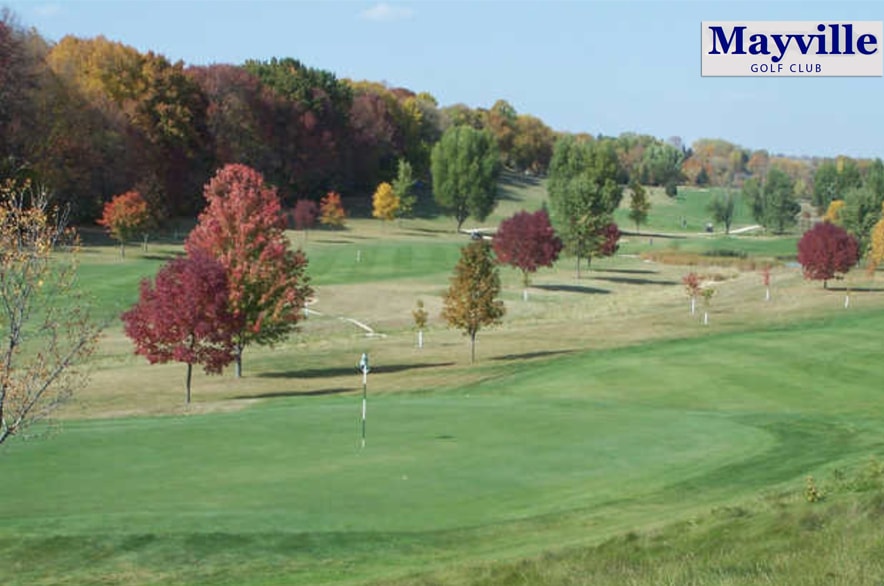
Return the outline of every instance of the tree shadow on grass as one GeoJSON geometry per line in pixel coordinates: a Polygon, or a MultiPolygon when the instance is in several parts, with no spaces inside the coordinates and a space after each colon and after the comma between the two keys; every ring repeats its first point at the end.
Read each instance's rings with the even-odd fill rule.
{"type": "Polygon", "coordinates": [[[577,285],[535,285],[534,287],[545,291],[558,292],[566,292],[588,294],[610,294],[609,290],[577,285]]]}
{"type": "MultiPolygon", "coordinates": [[[[353,375],[357,375],[360,373],[355,360],[352,367],[335,367],[319,369],[294,370],[278,372],[269,372],[261,373],[257,376],[264,378],[289,378],[312,379],[353,375]]],[[[455,364],[454,362],[441,362],[439,363],[399,364],[389,365],[381,365],[371,366],[371,374],[387,374],[413,370],[431,368],[451,366],[455,364]]]]}
{"type": "Polygon", "coordinates": [[[332,238],[327,239],[325,238],[315,238],[313,242],[325,244],[356,244],[355,240],[334,239],[332,238]]]}
{"type": "Polygon", "coordinates": [[[834,292],[846,292],[848,291],[852,293],[855,292],[884,292],[884,287],[843,287],[845,286],[837,287],[829,286],[826,290],[834,292]]]}
{"type": "Polygon", "coordinates": [[[613,276],[595,276],[596,279],[621,284],[648,285],[678,285],[678,282],[669,280],[657,280],[641,278],[611,277],[613,276]]]}
{"type": "Polygon", "coordinates": [[[509,360],[526,360],[536,358],[543,358],[547,357],[572,354],[576,350],[556,350],[552,351],[539,351],[517,354],[509,354],[493,357],[492,360],[500,361],[509,360]]]}
{"type": "Polygon", "coordinates": [[[184,257],[186,253],[180,252],[169,252],[167,253],[154,253],[142,254],[140,258],[147,260],[168,261],[184,257]]]}
{"type": "Polygon", "coordinates": [[[284,391],[263,393],[247,395],[238,395],[230,398],[230,400],[255,399],[278,398],[305,397],[335,395],[358,391],[360,389],[356,387],[348,388],[339,387],[333,388],[304,391],[284,391]]]}
{"type": "Polygon", "coordinates": [[[599,268],[593,270],[596,272],[617,273],[624,274],[659,274],[659,271],[650,270],[646,269],[605,269],[599,268]]]}

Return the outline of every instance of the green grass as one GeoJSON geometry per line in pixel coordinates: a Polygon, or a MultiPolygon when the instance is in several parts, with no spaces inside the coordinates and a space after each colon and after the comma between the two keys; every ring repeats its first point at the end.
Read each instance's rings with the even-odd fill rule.
{"type": "MultiPolygon", "coordinates": [[[[183,366],[151,366],[133,354],[114,317],[136,299],[138,282],[182,250],[179,244],[155,244],[147,254],[131,246],[122,262],[115,247],[88,247],[79,280],[111,325],[92,364],[90,384],[51,433],[4,446],[0,454],[0,580],[8,584],[551,584],[799,584],[823,567],[840,566],[843,584],[860,584],[881,572],[869,559],[878,550],[874,495],[832,497],[807,516],[787,495],[799,494],[807,473],[826,478],[884,451],[884,427],[880,408],[882,297],[874,280],[861,282],[846,313],[839,292],[803,282],[797,269],[775,268],[773,300],[765,304],[758,274],[722,268],[708,329],[688,314],[679,267],[624,257],[594,261],[592,270],[575,283],[570,259],[539,273],[526,304],[516,271],[502,270],[508,312],[503,327],[479,335],[479,364],[469,366],[463,337],[440,324],[440,297],[466,237],[454,234],[454,220],[442,217],[386,223],[352,218],[346,230],[289,234],[308,254],[318,311],[293,338],[273,348],[248,348],[244,378],[194,376],[194,405],[182,406],[183,366]],[[359,449],[360,386],[354,363],[366,349],[372,356],[367,448],[359,449]],[[431,313],[426,349],[415,350],[410,311],[421,297],[431,313]],[[370,340],[341,316],[357,318],[388,335],[370,340]],[[824,545],[849,529],[856,534],[828,552],[824,545]],[[755,560],[765,547],[781,557],[759,565],[755,560]]],[[[669,247],[688,253],[717,253],[769,258],[794,255],[795,238],[728,237],[688,234],[683,239],[630,239],[620,251],[629,254],[669,247]]],[[[649,225],[659,231],[681,231],[678,218],[689,217],[687,232],[699,231],[710,192],[686,191],[675,201],[655,192],[649,225]]],[[[540,181],[507,175],[500,206],[483,226],[491,226],[519,209],[538,209],[547,195],[540,181]]]]}
{"type": "MultiPolygon", "coordinates": [[[[846,486],[837,477],[827,480],[824,486],[831,489],[822,503],[809,504],[799,489],[764,495],[736,506],[717,507],[704,514],[654,530],[629,532],[596,546],[568,548],[512,562],[492,562],[451,569],[444,573],[416,575],[392,582],[396,586],[448,583],[469,583],[487,586],[503,585],[564,586],[590,584],[600,586],[679,584],[684,585],[766,585],[803,586],[812,585],[875,586],[884,578],[884,534],[879,530],[884,511],[884,489],[879,464],[873,463],[876,470],[874,481],[861,488],[846,486]]],[[[864,476],[867,466],[860,468],[859,476],[864,476]]]]}
{"type": "MultiPolygon", "coordinates": [[[[723,188],[702,188],[680,187],[676,198],[667,197],[661,188],[647,188],[651,205],[647,221],[640,229],[644,232],[681,233],[703,233],[707,223],[713,223],[712,217],[707,208],[713,198],[724,193],[723,188]],[[681,224],[683,218],[686,224],[681,224]]],[[[732,229],[755,224],[748,207],[739,195],[739,190],[733,190],[733,194],[737,197],[732,229]]],[[[619,208],[615,214],[615,219],[622,229],[633,231],[636,225],[628,217],[630,197],[627,190],[619,208]]],[[[715,232],[724,232],[724,227],[716,224],[715,232]]]]}
{"type": "Polygon", "coordinates": [[[363,242],[327,237],[317,242],[308,242],[305,246],[309,260],[309,273],[313,284],[320,286],[415,278],[435,278],[444,282],[459,257],[459,252],[463,242],[450,240],[437,242],[363,242]]]}
{"type": "Polygon", "coordinates": [[[176,583],[312,583],[369,578],[510,556],[584,543],[752,496],[772,487],[796,485],[807,474],[863,458],[884,448],[878,386],[869,382],[883,376],[877,334],[884,325],[881,313],[859,315],[765,332],[670,341],[561,358],[526,367],[456,391],[415,390],[411,393],[371,397],[367,449],[358,449],[358,397],[281,398],[243,411],[223,414],[68,422],[58,436],[10,445],[0,461],[0,477],[13,479],[0,502],[0,568],[12,568],[23,541],[42,553],[28,569],[1,574],[6,583],[39,583],[68,570],[73,558],[92,560],[72,573],[80,582],[106,575],[126,576],[127,583],[148,582],[169,572],[176,583]]]}
{"type": "Polygon", "coordinates": [[[747,235],[731,236],[716,236],[689,238],[654,238],[652,242],[642,237],[630,237],[621,244],[621,252],[626,253],[653,252],[663,250],[668,250],[673,252],[694,253],[712,256],[739,257],[757,257],[767,259],[791,260],[796,258],[798,237],[786,236],[772,238],[747,235]]]}

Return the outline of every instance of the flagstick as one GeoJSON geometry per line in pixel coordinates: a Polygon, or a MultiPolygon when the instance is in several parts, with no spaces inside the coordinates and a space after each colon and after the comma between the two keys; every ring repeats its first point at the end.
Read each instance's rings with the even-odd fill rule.
{"type": "Polygon", "coordinates": [[[362,440],[361,444],[363,449],[365,447],[366,427],[366,419],[367,397],[367,369],[363,369],[363,389],[362,412],[362,440]]]}

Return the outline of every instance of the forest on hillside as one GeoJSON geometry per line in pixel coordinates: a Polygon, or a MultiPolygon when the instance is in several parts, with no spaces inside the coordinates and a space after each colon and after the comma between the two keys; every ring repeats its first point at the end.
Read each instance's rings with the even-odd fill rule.
{"type": "MultiPolygon", "coordinates": [[[[243,163],[261,172],[279,191],[287,207],[302,199],[318,200],[333,189],[347,201],[364,200],[367,208],[376,185],[395,177],[399,160],[409,161],[417,177],[428,185],[431,149],[448,127],[466,124],[494,135],[503,164],[515,171],[542,176],[547,170],[556,140],[568,133],[556,132],[537,117],[518,111],[503,98],[486,108],[472,108],[463,104],[441,106],[429,92],[346,79],[287,57],[241,63],[190,66],[101,37],[83,39],[69,36],[51,44],[36,31],[20,26],[9,12],[0,14],[0,178],[25,171],[39,178],[61,202],[70,204],[75,222],[91,222],[99,217],[103,205],[116,195],[136,189],[146,197],[157,220],[194,215],[203,206],[202,187],[217,169],[228,163],[243,163]]],[[[679,184],[741,187],[748,177],[765,177],[770,169],[779,169],[791,177],[796,197],[811,199],[822,209],[867,174],[873,163],[867,160],[796,158],[747,149],[722,139],[701,139],[688,146],[678,137],[662,138],[628,132],[615,137],[578,133],[579,140],[612,142],[618,158],[620,182],[665,186],[671,195],[679,184]]]]}

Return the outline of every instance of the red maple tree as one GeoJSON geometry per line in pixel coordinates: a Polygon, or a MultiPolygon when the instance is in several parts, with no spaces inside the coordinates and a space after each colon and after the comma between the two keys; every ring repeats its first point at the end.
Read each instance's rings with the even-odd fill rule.
{"type": "Polygon", "coordinates": [[[314,227],[317,221],[319,214],[319,208],[316,202],[310,200],[302,199],[297,201],[292,212],[292,217],[296,229],[306,231],[314,227]]]}
{"type": "Polygon", "coordinates": [[[690,272],[682,278],[682,283],[684,284],[686,293],[689,297],[691,301],[691,314],[695,314],[696,299],[702,292],[701,278],[696,272],[690,272]]]}
{"type": "Polygon", "coordinates": [[[526,288],[530,283],[530,275],[542,267],[550,267],[555,263],[563,247],[562,240],[555,234],[546,210],[540,210],[532,213],[522,210],[501,223],[492,241],[492,245],[499,262],[521,269],[523,278],[523,284],[526,288]]]}
{"type": "Polygon", "coordinates": [[[601,227],[598,233],[598,246],[595,252],[595,256],[602,257],[606,257],[614,255],[619,248],[619,240],[621,236],[621,232],[617,224],[613,222],[609,222],[601,227]]]}
{"type": "Polygon", "coordinates": [[[201,251],[190,256],[176,259],[165,265],[158,273],[154,284],[148,279],[141,281],[140,298],[134,307],[122,315],[125,333],[135,342],[136,353],[146,357],[151,364],[177,361],[187,363],[186,390],[186,402],[190,404],[192,368],[194,364],[202,364],[206,373],[218,373],[235,359],[234,337],[242,328],[242,320],[230,312],[227,273],[221,263],[201,251]]]}
{"type": "Polygon", "coordinates": [[[857,240],[844,229],[834,224],[827,222],[823,222],[816,225],[804,234],[798,244],[798,262],[802,265],[805,279],[822,280],[827,289],[827,281],[847,273],[859,261],[859,246],[857,240]]]}
{"type": "Polygon", "coordinates": [[[121,258],[125,256],[125,243],[130,240],[137,234],[146,230],[151,220],[147,202],[138,191],[130,191],[114,197],[104,205],[102,217],[97,220],[98,224],[107,228],[110,235],[120,243],[120,250],[121,258]]]}
{"type": "Polygon", "coordinates": [[[208,204],[185,243],[188,253],[204,251],[220,261],[227,271],[230,310],[243,326],[234,336],[237,377],[241,376],[242,351],[249,343],[272,344],[281,340],[296,329],[306,300],[312,293],[306,273],[307,259],[301,250],[292,250],[284,231],[286,223],[281,211],[281,205],[275,189],[266,185],[260,173],[244,165],[232,164],[220,169],[205,187],[204,194],[208,204]]]}

